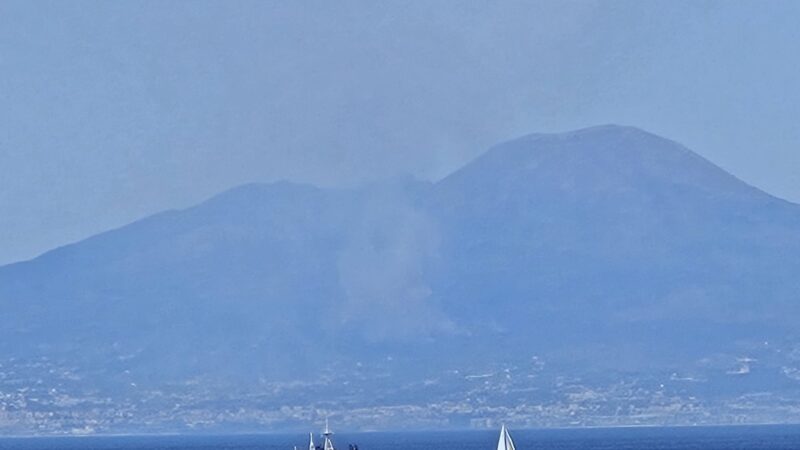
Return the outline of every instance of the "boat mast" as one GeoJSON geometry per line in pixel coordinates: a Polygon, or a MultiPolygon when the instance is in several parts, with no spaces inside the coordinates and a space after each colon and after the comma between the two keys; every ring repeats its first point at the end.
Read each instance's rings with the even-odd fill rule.
{"type": "Polygon", "coordinates": [[[323,432],[324,440],[324,450],[335,450],[334,447],[330,438],[333,434],[334,433],[330,430],[328,422],[328,418],[326,416],[325,428],[323,432]]]}

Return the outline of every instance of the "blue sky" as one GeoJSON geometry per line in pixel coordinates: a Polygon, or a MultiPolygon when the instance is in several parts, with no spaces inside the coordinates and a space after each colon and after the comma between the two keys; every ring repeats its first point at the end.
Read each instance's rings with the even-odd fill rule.
{"type": "Polygon", "coordinates": [[[350,185],[407,173],[434,180],[461,166],[492,144],[531,132],[559,131],[606,123],[632,124],[683,143],[748,182],[782,198],[800,203],[800,30],[800,2],[637,2],[383,2],[361,1],[327,2],[5,2],[0,10],[0,264],[23,259],[167,208],[185,207],[225,189],[245,182],[287,179],[325,185],[350,185]]]}

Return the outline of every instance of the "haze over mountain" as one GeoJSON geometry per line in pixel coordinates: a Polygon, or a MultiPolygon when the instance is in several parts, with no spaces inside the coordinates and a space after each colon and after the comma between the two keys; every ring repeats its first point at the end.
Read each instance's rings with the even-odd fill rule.
{"type": "MultiPolygon", "coordinates": [[[[138,399],[130,385],[164,392],[187,381],[252,386],[255,393],[266,383],[316,381],[337,372],[343,383],[325,384],[326,396],[354,408],[403,402],[393,397],[377,398],[359,386],[380,372],[377,391],[402,384],[407,403],[429,403],[462,395],[428,390],[447,374],[490,369],[492,374],[529,369],[514,390],[481,394],[484,401],[501,406],[551,401],[528,392],[544,389],[550,379],[576,378],[597,386],[627,377],[639,380],[670,376],[698,381],[692,388],[674,388],[682,395],[713,402],[766,390],[791,396],[800,393],[800,341],[795,328],[800,316],[800,207],[749,186],[679,144],[634,128],[609,125],[558,134],[534,134],[501,144],[435,184],[404,179],[352,189],[324,189],[286,182],[240,186],[186,210],[168,211],[23,262],[0,268],[0,361],[45,361],[112,395],[138,399]]],[[[63,373],[26,381],[65,390],[63,373]]],[[[311,403],[308,390],[281,398],[279,405],[311,403]]],[[[226,394],[222,388],[205,393],[211,411],[226,394]]],[[[99,430],[127,429],[123,419],[99,430]]],[[[528,418],[526,424],[564,423],[528,418]]],[[[616,413],[618,423],[626,423],[626,413],[616,413]]],[[[746,411],[755,422],[765,418],[746,411]]]]}

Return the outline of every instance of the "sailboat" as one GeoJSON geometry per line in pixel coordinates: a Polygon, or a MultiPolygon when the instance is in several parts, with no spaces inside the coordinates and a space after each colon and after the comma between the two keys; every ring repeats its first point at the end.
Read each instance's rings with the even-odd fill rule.
{"type": "MultiPolygon", "coordinates": [[[[308,450],[335,450],[331,437],[334,433],[330,429],[327,416],[325,422],[325,427],[322,433],[322,436],[324,441],[322,446],[315,445],[314,440],[314,434],[309,432],[309,439],[308,450]]],[[[358,445],[354,444],[349,444],[349,450],[358,450],[358,445]]],[[[293,450],[297,450],[296,445],[293,450]]]]}
{"type": "Polygon", "coordinates": [[[309,439],[308,450],[335,450],[331,438],[333,434],[329,427],[328,420],[326,417],[325,428],[322,434],[324,441],[323,447],[317,447],[314,442],[313,433],[309,433],[309,439]]]}
{"type": "Polygon", "coordinates": [[[323,432],[324,441],[324,445],[323,450],[335,450],[331,440],[330,437],[332,436],[333,432],[330,430],[327,417],[326,416],[325,429],[323,432]]]}
{"type": "Polygon", "coordinates": [[[502,426],[497,447],[497,450],[515,450],[515,446],[506,426],[502,424],[502,426]]]}

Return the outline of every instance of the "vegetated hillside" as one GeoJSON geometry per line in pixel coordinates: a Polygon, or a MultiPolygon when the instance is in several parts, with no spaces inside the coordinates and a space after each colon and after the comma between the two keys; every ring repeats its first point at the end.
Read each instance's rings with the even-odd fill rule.
{"type": "MultiPolygon", "coordinates": [[[[535,134],[499,145],[441,181],[432,184],[405,180],[353,189],[323,189],[284,182],[241,186],[186,210],[165,212],[21,263],[0,267],[0,350],[5,358],[35,355],[68,362],[109,385],[137,373],[139,382],[154,385],[202,375],[232,380],[315,378],[321,368],[337,364],[377,364],[390,356],[396,360],[393,376],[409,379],[459,366],[529,361],[535,355],[565,373],[666,370],[712,364],[721,355],[734,356],[763,342],[791,345],[800,311],[800,208],[753,188],[676,143],[631,127],[604,126],[560,134],[535,134]]],[[[785,361],[773,364],[777,374],[785,361]]]]}
{"type": "Polygon", "coordinates": [[[492,334],[485,325],[490,320],[511,342],[544,350],[570,348],[565,359],[588,358],[590,366],[600,358],[618,366],[626,361],[640,368],[667,364],[686,365],[695,358],[733,349],[736,343],[786,338],[800,314],[800,207],[764,193],[744,183],[678,144],[631,127],[602,126],[569,133],[531,135],[498,146],[437,184],[428,205],[444,232],[445,275],[434,290],[454,313],[463,312],[460,322],[492,334]]]}

